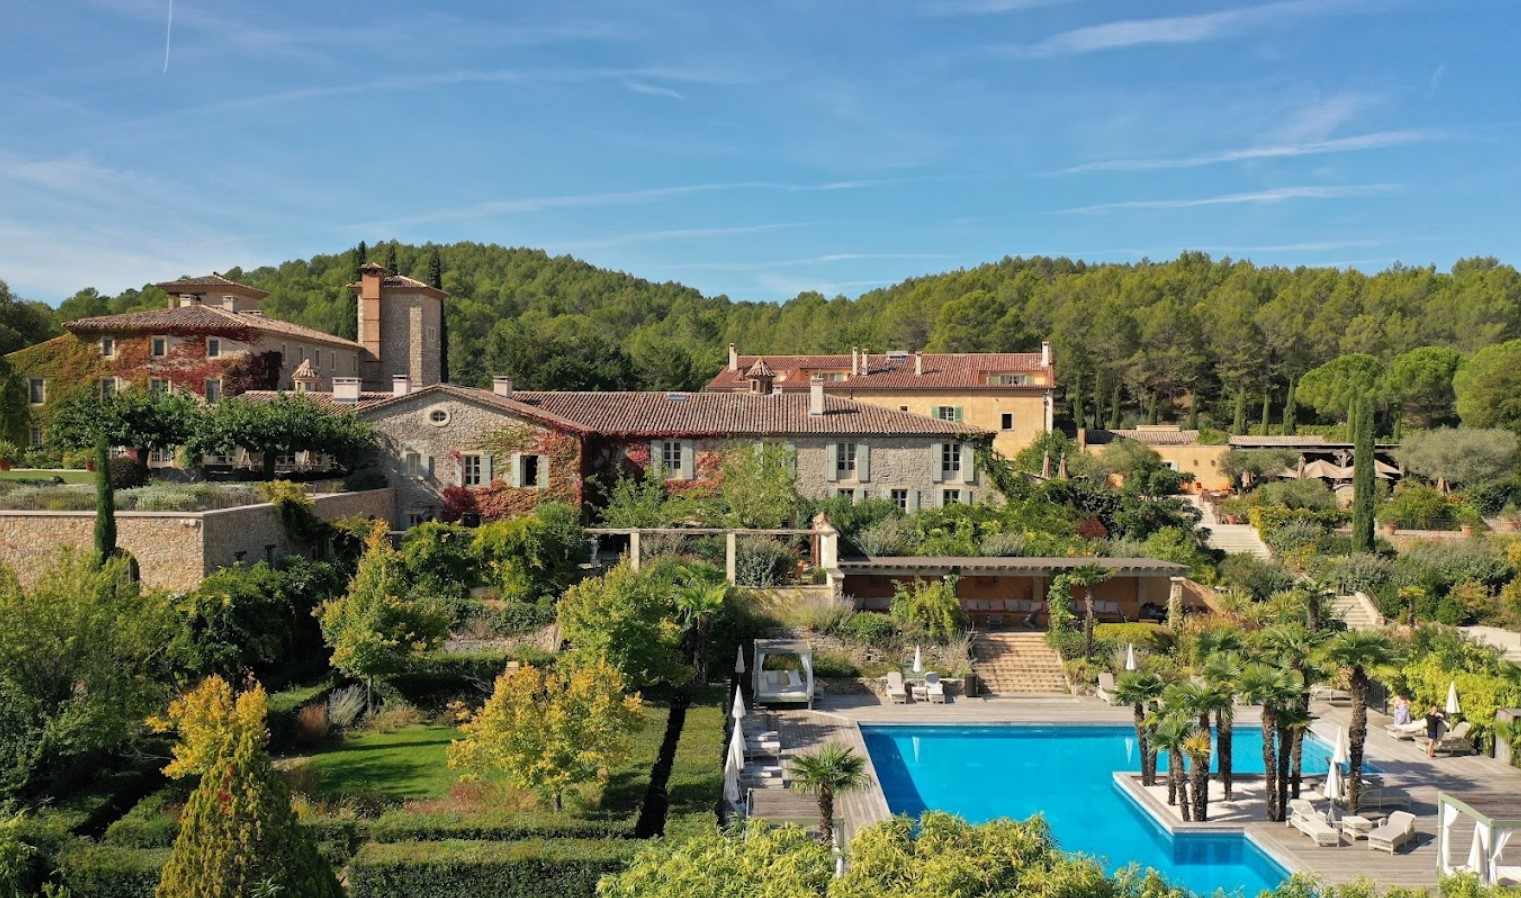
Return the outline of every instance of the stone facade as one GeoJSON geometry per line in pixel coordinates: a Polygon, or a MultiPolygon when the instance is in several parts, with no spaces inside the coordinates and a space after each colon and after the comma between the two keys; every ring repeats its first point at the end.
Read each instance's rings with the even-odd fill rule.
{"type": "Polygon", "coordinates": [[[381,266],[369,264],[362,269],[360,281],[355,286],[359,292],[358,341],[364,348],[365,356],[361,372],[366,390],[390,390],[395,377],[405,376],[413,389],[442,382],[443,356],[443,293],[411,279],[394,276],[381,266]]]}
{"type": "MultiPolygon", "coordinates": [[[[301,552],[286,536],[270,503],[204,512],[117,512],[118,545],[136,559],[145,588],[186,591],[195,588],[207,574],[240,561],[251,563],[301,552]]],[[[41,545],[54,549],[70,546],[88,550],[93,546],[94,512],[0,511],[0,563],[14,572],[24,585],[30,586],[47,563],[49,553],[37,551],[41,545]]],[[[392,489],[314,496],[315,513],[328,522],[353,515],[390,520],[393,506],[392,489]]]]}
{"type": "MultiPolygon", "coordinates": [[[[960,417],[952,419],[994,433],[993,448],[1005,457],[1011,457],[1032,443],[1051,428],[1050,410],[1051,392],[1045,385],[1033,387],[980,388],[975,392],[954,393],[855,391],[837,388],[829,392],[861,402],[907,411],[931,417],[942,417],[944,409],[959,410],[960,417]]],[[[1043,374],[1031,376],[1043,380],[1043,374]]]]}
{"type": "Polygon", "coordinates": [[[395,489],[394,521],[402,528],[431,519],[451,519],[487,503],[486,517],[493,517],[489,510],[501,506],[506,513],[525,513],[542,500],[551,498],[580,504],[582,483],[579,441],[493,405],[488,400],[432,391],[361,412],[361,417],[375,428],[379,444],[375,457],[395,489]],[[494,453],[483,448],[488,440],[495,444],[506,438],[517,451],[494,453]]]}

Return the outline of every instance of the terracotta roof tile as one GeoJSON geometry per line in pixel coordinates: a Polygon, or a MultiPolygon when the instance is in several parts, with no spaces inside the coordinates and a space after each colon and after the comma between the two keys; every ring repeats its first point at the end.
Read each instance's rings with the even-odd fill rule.
{"type": "Polygon", "coordinates": [[[764,357],[759,357],[746,373],[746,376],[750,378],[763,377],[774,377],[774,371],[768,366],[764,357]]]}
{"type": "MultiPolygon", "coordinates": [[[[388,275],[382,278],[382,288],[387,288],[421,292],[427,295],[439,298],[447,298],[449,294],[417,279],[399,275],[388,275]]],[[[361,282],[354,282],[347,285],[348,289],[358,291],[361,287],[361,282]]],[[[378,265],[374,268],[384,271],[383,267],[378,265]]]]}
{"type": "Polygon", "coordinates": [[[309,358],[303,360],[293,373],[293,379],[315,379],[319,377],[309,358]]]}
{"type": "Polygon", "coordinates": [[[517,401],[574,421],[593,432],[619,436],[687,435],[691,436],[842,435],[868,435],[877,434],[975,436],[986,432],[971,426],[826,395],[824,415],[809,415],[810,396],[803,394],[756,395],[745,393],[573,392],[518,392],[513,396],[517,401]]]}
{"type": "Polygon", "coordinates": [[[271,295],[266,291],[239,283],[224,277],[217,273],[211,275],[181,278],[174,281],[155,283],[155,286],[172,294],[199,293],[211,289],[235,289],[247,295],[263,298],[271,295]]]}
{"type": "Polygon", "coordinates": [[[1197,443],[1199,438],[1199,430],[1140,430],[1088,431],[1088,442],[1096,444],[1108,443],[1116,439],[1124,439],[1147,445],[1189,445],[1197,443]]]}
{"type": "Polygon", "coordinates": [[[286,391],[246,391],[235,398],[255,402],[270,401],[283,395],[290,396],[303,396],[322,406],[345,410],[360,410],[393,397],[391,392],[361,392],[358,402],[340,402],[334,400],[331,393],[314,391],[301,393],[286,391]]]}
{"type": "Polygon", "coordinates": [[[923,374],[915,374],[915,358],[912,354],[891,356],[881,353],[867,355],[867,373],[851,375],[851,355],[787,355],[739,356],[737,370],[725,369],[717,374],[704,389],[711,391],[735,391],[747,389],[748,368],[762,359],[777,377],[775,385],[785,391],[807,391],[811,374],[820,371],[847,372],[847,380],[825,382],[826,391],[879,390],[886,391],[929,390],[1008,389],[1011,385],[988,384],[988,374],[1016,374],[1046,372],[1053,382],[1051,369],[1041,366],[1041,353],[923,353],[923,374]]]}
{"type": "Polygon", "coordinates": [[[177,307],[84,318],[63,325],[67,330],[78,335],[135,333],[147,333],[182,328],[211,333],[233,334],[238,331],[251,329],[260,332],[284,335],[310,341],[330,344],[358,350],[363,349],[359,344],[321,331],[266,316],[260,313],[234,313],[218,306],[200,305],[185,305],[177,307]]]}

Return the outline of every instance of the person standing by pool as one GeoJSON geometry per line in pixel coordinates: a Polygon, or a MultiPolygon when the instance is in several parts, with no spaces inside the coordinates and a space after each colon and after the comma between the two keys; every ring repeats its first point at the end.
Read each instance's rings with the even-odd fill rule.
{"type": "Polygon", "coordinates": [[[1427,758],[1434,758],[1437,743],[1445,722],[1445,714],[1435,705],[1431,705],[1425,716],[1428,742],[1427,747],[1427,758]]]}
{"type": "Polygon", "coordinates": [[[1392,703],[1393,711],[1393,726],[1397,727],[1411,724],[1411,707],[1408,698],[1402,694],[1397,694],[1392,703]]]}

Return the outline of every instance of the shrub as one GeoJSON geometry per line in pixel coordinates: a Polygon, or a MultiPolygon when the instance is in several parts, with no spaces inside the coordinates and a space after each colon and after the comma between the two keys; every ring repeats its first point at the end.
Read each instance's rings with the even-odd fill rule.
{"type": "Polygon", "coordinates": [[[473,551],[486,567],[504,599],[535,601],[542,597],[559,595],[581,576],[580,565],[590,559],[590,544],[576,510],[561,502],[546,502],[536,506],[534,514],[493,522],[475,530],[473,551]]]}
{"type": "Polygon", "coordinates": [[[736,548],[736,585],[755,588],[765,588],[781,586],[788,582],[795,563],[794,555],[785,546],[764,537],[740,538],[736,548]]]}
{"type": "Polygon", "coordinates": [[[550,839],[619,839],[628,837],[631,830],[630,822],[622,820],[589,820],[570,815],[545,812],[496,812],[466,813],[446,811],[427,812],[393,809],[385,812],[365,829],[369,838],[380,843],[433,842],[452,840],[477,840],[495,842],[526,841],[550,839]]]}
{"type": "Polygon", "coordinates": [[[357,723],[366,710],[366,696],[363,687],[355,685],[334,690],[328,698],[326,705],[328,722],[339,729],[348,729],[357,723]]]}
{"type": "Polygon", "coordinates": [[[1022,534],[1009,532],[998,532],[987,535],[982,541],[981,548],[982,555],[988,557],[1019,557],[1025,554],[1026,540],[1022,534]]]}
{"type": "Polygon", "coordinates": [[[1318,546],[1328,531],[1321,523],[1315,520],[1302,518],[1288,521],[1264,534],[1264,540],[1276,555],[1283,555],[1318,546]]]}
{"type": "Polygon", "coordinates": [[[428,522],[409,529],[404,537],[400,551],[414,594],[426,598],[462,598],[480,581],[481,561],[475,550],[475,534],[469,529],[456,525],[428,522]]]}
{"type": "Polygon", "coordinates": [[[58,859],[59,879],[73,898],[154,898],[163,867],[170,853],[168,849],[129,849],[104,846],[82,845],[61,855],[58,859]]]}
{"type": "Polygon", "coordinates": [[[380,733],[390,733],[420,724],[422,720],[422,716],[417,709],[408,705],[389,705],[370,718],[367,728],[380,733]]]}
{"type": "Polygon", "coordinates": [[[840,628],[841,635],[853,641],[878,646],[885,646],[898,636],[898,627],[888,615],[868,611],[855,613],[848,618],[840,628]]]}
{"type": "Polygon", "coordinates": [[[794,605],[788,615],[795,625],[821,633],[836,633],[854,614],[854,602],[842,597],[810,595],[794,605]]]}
{"type": "Polygon", "coordinates": [[[426,895],[430,898],[476,898],[485,894],[498,898],[592,898],[602,876],[622,869],[638,847],[635,842],[616,840],[567,840],[500,842],[450,840],[430,842],[373,843],[363,846],[348,867],[351,898],[394,898],[401,895],[426,895]]]}
{"type": "Polygon", "coordinates": [[[1252,495],[1253,502],[1260,505],[1275,505],[1293,509],[1301,509],[1321,511],[1336,509],[1338,505],[1335,495],[1325,483],[1318,479],[1302,479],[1277,481],[1263,485],[1252,495]]]}
{"type": "Polygon", "coordinates": [[[389,486],[389,482],[385,473],[380,468],[366,467],[354,470],[345,475],[342,481],[342,489],[346,492],[354,492],[383,489],[389,486]]]}
{"type": "Polygon", "coordinates": [[[862,529],[852,540],[859,550],[868,555],[875,556],[894,556],[908,554],[913,542],[913,531],[904,517],[895,515],[883,518],[862,529]]]}
{"type": "Polygon", "coordinates": [[[1095,638],[1107,643],[1123,647],[1131,644],[1155,652],[1169,652],[1173,649],[1176,637],[1173,631],[1164,625],[1152,623],[1102,623],[1095,626],[1095,638]]]}
{"type": "Polygon", "coordinates": [[[1414,529],[1451,529],[1455,520],[1456,509],[1449,499],[1434,488],[1403,481],[1394,491],[1389,501],[1378,510],[1378,518],[1381,522],[1393,523],[1400,527],[1414,529]]]}
{"type": "Polygon", "coordinates": [[[904,630],[921,632],[929,639],[942,645],[963,629],[965,622],[957,592],[956,577],[947,577],[933,581],[917,579],[909,583],[899,582],[894,584],[894,596],[891,607],[891,617],[904,630]]]}
{"type": "Polygon", "coordinates": [[[488,693],[496,677],[502,672],[510,655],[499,652],[468,653],[434,653],[415,657],[410,661],[406,672],[386,679],[385,688],[411,706],[427,711],[442,711],[453,701],[465,698],[470,705],[476,703],[488,693]]]}
{"type": "Polygon", "coordinates": [[[1245,554],[1232,554],[1219,566],[1223,581],[1256,601],[1264,601],[1273,594],[1291,589],[1295,582],[1292,573],[1280,564],[1245,554]]]}
{"type": "Polygon", "coordinates": [[[122,848],[147,849],[172,847],[179,830],[178,814],[188,793],[183,788],[169,786],[154,793],[141,800],[133,808],[107,828],[102,840],[104,844],[122,848]]]}
{"type": "Polygon", "coordinates": [[[1510,579],[1513,573],[1510,563],[1497,542],[1485,539],[1440,539],[1420,541],[1408,546],[1396,565],[1401,574],[1402,585],[1424,584],[1436,592],[1446,591],[1456,584],[1469,580],[1480,582],[1491,588],[1498,588],[1510,579]]]}
{"type": "Polygon", "coordinates": [[[1320,557],[1312,566],[1312,571],[1328,581],[1343,595],[1359,592],[1375,594],[1391,583],[1394,579],[1395,567],[1393,562],[1380,556],[1367,554],[1355,554],[1342,557],[1320,557]]]}
{"type": "Polygon", "coordinates": [[[812,663],[814,674],[819,677],[846,678],[857,677],[861,675],[861,671],[858,665],[846,655],[836,652],[820,651],[813,656],[812,663]]]}

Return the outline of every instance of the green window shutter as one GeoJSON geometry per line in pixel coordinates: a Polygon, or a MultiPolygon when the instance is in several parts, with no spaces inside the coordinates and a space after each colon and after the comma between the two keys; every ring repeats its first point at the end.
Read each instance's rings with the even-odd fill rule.
{"type": "Polygon", "coordinates": [[[838,466],[839,444],[835,443],[829,443],[826,448],[825,467],[825,478],[827,482],[836,482],[838,479],[838,466]]]}
{"type": "Polygon", "coordinates": [[[960,447],[961,459],[961,472],[963,482],[970,484],[977,482],[976,469],[975,446],[970,443],[962,443],[960,447]]]}
{"type": "Polygon", "coordinates": [[[695,441],[688,440],[681,443],[681,478],[685,480],[695,480],[695,441]]]}
{"type": "Polygon", "coordinates": [[[957,406],[954,409],[954,421],[959,423],[963,422],[964,415],[963,414],[963,407],[957,406]]]}
{"type": "Polygon", "coordinates": [[[870,447],[868,443],[858,443],[856,448],[857,454],[856,458],[857,470],[857,481],[864,483],[869,482],[871,478],[870,469],[870,447]]]}
{"type": "Polygon", "coordinates": [[[510,459],[511,469],[510,470],[509,483],[511,487],[517,488],[522,486],[522,480],[521,476],[522,468],[522,457],[521,453],[512,453],[510,459]]]}
{"type": "Polygon", "coordinates": [[[942,467],[942,444],[931,444],[931,475],[932,482],[940,483],[944,478],[944,471],[942,467]]]}

